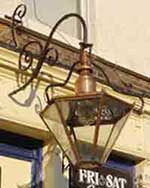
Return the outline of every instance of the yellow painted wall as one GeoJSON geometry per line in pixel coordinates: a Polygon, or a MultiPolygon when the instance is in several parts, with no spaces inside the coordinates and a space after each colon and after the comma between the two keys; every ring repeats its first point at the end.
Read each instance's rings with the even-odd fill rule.
{"type": "Polygon", "coordinates": [[[29,188],[28,184],[30,184],[31,178],[31,162],[20,160],[12,158],[1,156],[0,155],[0,159],[1,175],[1,188],[29,188]]]}
{"type": "Polygon", "coordinates": [[[145,0],[139,1],[135,0],[129,1],[131,0],[123,0],[119,1],[109,0],[95,0],[96,5],[94,8],[96,9],[94,13],[95,13],[93,20],[93,24],[95,28],[95,41],[92,42],[95,44],[95,48],[97,51],[98,55],[111,61],[124,67],[126,67],[136,72],[149,76],[150,74],[149,70],[147,69],[149,66],[150,55],[149,51],[150,45],[150,23],[148,19],[150,14],[149,10],[150,2],[149,0],[145,0]]]}

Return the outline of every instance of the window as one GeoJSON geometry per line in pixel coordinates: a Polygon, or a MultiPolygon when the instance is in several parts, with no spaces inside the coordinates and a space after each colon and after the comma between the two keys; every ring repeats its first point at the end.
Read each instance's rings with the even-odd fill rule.
{"type": "MultiPolygon", "coordinates": [[[[37,22],[38,23],[41,24],[44,26],[48,27],[53,27],[54,25],[57,21],[59,19],[65,14],[73,12],[74,13],[80,13],[80,1],[78,0],[54,0],[56,1],[50,0],[42,0],[44,1],[34,0],[32,1],[24,0],[24,2],[27,6],[28,12],[27,17],[28,15],[28,23],[32,21],[34,21],[35,26],[37,22]]],[[[80,26],[78,21],[76,20],[78,19],[71,19],[65,23],[65,22],[60,26],[59,31],[60,31],[71,36],[75,38],[80,38],[80,26]]],[[[38,30],[39,32],[43,30],[38,30]]]]}
{"type": "Polygon", "coordinates": [[[135,161],[132,160],[124,157],[122,157],[118,155],[111,154],[109,157],[108,161],[105,166],[113,169],[117,169],[123,171],[121,172],[125,172],[129,173],[132,178],[132,187],[135,188],[135,161]]]}
{"type": "Polygon", "coordinates": [[[42,188],[42,179],[41,175],[42,167],[42,143],[41,141],[30,138],[29,137],[21,136],[0,130],[0,159],[1,173],[0,188],[20,188],[29,187],[33,188],[35,187],[42,188]]]}
{"type": "MultiPolygon", "coordinates": [[[[95,14],[96,16],[95,7],[95,0],[60,0],[42,0],[44,1],[34,0],[31,1],[27,0],[13,0],[15,1],[8,0],[7,3],[3,3],[0,13],[1,16],[7,15],[11,16],[16,7],[21,3],[26,5],[27,7],[27,12],[23,20],[24,26],[28,28],[48,36],[51,28],[52,28],[57,21],[59,19],[65,14],[73,12],[82,15],[86,22],[88,29],[89,43],[94,42],[95,34],[95,14]]],[[[70,18],[70,20],[65,21],[67,22],[62,23],[54,37],[56,39],[71,45],[74,46],[78,47],[78,43],[81,38],[82,33],[81,26],[78,20],[74,18],[70,18]]]]}

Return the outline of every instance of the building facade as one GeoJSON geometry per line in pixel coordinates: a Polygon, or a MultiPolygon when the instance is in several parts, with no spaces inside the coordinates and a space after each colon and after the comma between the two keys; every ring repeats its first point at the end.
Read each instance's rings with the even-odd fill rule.
{"type": "MultiPolygon", "coordinates": [[[[64,24],[54,38],[52,45],[58,49],[60,55],[59,60],[61,67],[50,67],[46,65],[42,68],[42,72],[39,79],[34,80],[33,85],[29,86],[24,90],[11,97],[9,95],[12,91],[20,86],[28,80],[32,73],[32,70],[24,74],[19,73],[18,62],[19,54],[23,46],[28,42],[34,40],[38,40],[44,45],[52,25],[64,14],[68,12],[76,12],[81,14],[86,20],[89,31],[89,38],[94,44],[93,58],[95,62],[96,66],[95,70],[97,82],[97,86],[100,91],[103,86],[105,90],[118,98],[135,105],[136,110],[140,110],[140,113],[132,113],[123,130],[115,146],[107,164],[111,168],[116,168],[130,173],[133,181],[133,187],[137,187],[150,188],[150,145],[149,136],[150,130],[149,126],[150,118],[150,97],[149,93],[150,89],[148,75],[147,62],[149,53],[144,50],[149,44],[147,38],[149,38],[148,25],[139,19],[138,11],[142,6],[143,12],[142,20],[146,14],[147,6],[148,2],[140,4],[136,3],[134,16],[129,1],[115,5],[113,2],[101,1],[70,1],[65,0],[53,2],[46,0],[44,4],[36,0],[30,1],[25,1],[15,0],[2,3],[0,14],[2,18],[0,20],[0,79],[1,94],[0,101],[0,177],[1,188],[46,187],[68,187],[69,185],[67,170],[62,174],[62,155],[53,138],[48,131],[39,117],[39,113],[46,103],[43,96],[45,87],[51,82],[60,82],[64,81],[72,63],[78,60],[79,53],[77,49],[82,33],[79,23],[75,21],[71,20],[64,24]],[[21,3],[27,4],[27,13],[23,19],[23,24],[15,28],[15,40],[14,42],[13,33],[12,20],[7,17],[12,16],[13,10],[21,3]],[[101,67],[110,78],[111,86],[107,83],[104,74],[100,71],[101,67]],[[142,31],[140,26],[141,22],[146,30],[142,31]],[[116,86],[117,90],[112,89],[112,85],[116,86]],[[143,32],[147,31],[147,35],[143,32]],[[136,38],[132,33],[136,34],[136,38]]],[[[55,88],[53,95],[64,95],[73,93],[74,82],[77,76],[75,72],[70,82],[63,88],[55,88]]],[[[33,45],[31,48],[34,53],[38,55],[39,51],[38,47],[33,45]]],[[[87,140],[90,133],[86,133],[87,140]]],[[[36,59],[34,62],[33,69],[36,64],[36,59]]]]}

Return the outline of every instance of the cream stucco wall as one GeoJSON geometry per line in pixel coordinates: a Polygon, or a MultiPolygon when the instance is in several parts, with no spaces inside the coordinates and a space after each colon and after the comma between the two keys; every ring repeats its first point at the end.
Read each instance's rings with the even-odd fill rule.
{"type": "Polygon", "coordinates": [[[149,51],[150,47],[150,25],[149,18],[150,14],[149,10],[150,2],[149,0],[142,0],[144,1],[136,0],[123,0],[119,1],[109,0],[95,0],[96,4],[95,9],[96,7],[95,14],[95,19],[93,19],[93,23],[96,29],[94,34],[95,38],[94,42],[97,53],[101,56],[115,63],[128,68],[134,71],[145,75],[150,76],[150,72],[148,68],[149,67],[150,55],[149,51]]]}
{"type": "MultiPolygon", "coordinates": [[[[140,1],[134,0],[133,1],[125,0],[115,2],[112,0],[95,0],[92,6],[88,9],[90,16],[88,16],[88,26],[91,26],[90,31],[90,37],[94,45],[94,51],[100,56],[108,60],[142,74],[150,76],[148,67],[150,58],[149,52],[150,46],[150,35],[149,8],[150,2],[147,0],[140,1]]],[[[0,94],[0,116],[1,128],[36,137],[46,140],[48,139],[47,131],[35,110],[35,106],[38,104],[44,105],[43,97],[44,83],[36,93],[29,87],[25,92],[16,96],[18,101],[22,100],[24,97],[25,105],[20,105],[13,101],[8,97],[8,93],[17,86],[15,70],[17,69],[16,63],[18,58],[17,54],[8,51],[1,48],[0,51],[0,88],[2,92],[0,94]],[[29,92],[31,96],[30,100],[27,100],[29,92]]],[[[149,116],[150,112],[150,101],[146,100],[144,114],[140,116],[133,115],[124,128],[115,147],[116,150],[133,155],[150,159],[150,142],[149,138],[150,128],[150,120],[149,116]]],[[[24,2],[15,0],[13,2],[8,0],[9,1],[1,3],[1,16],[3,12],[10,15],[13,9],[16,7],[17,3],[24,2]]],[[[34,21],[31,19],[28,23],[28,27],[32,28],[45,34],[49,34],[49,27],[44,26],[39,23],[34,21]]],[[[78,46],[78,41],[70,36],[63,34],[63,37],[57,33],[56,38],[65,42],[69,40],[72,45],[78,46]]],[[[149,167],[148,163],[144,163],[139,168],[141,172],[149,174],[149,167]]],[[[45,162],[44,165],[48,163],[51,168],[50,177],[54,177],[55,172],[52,160],[45,162]]],[[[58,90],[59,93],[67,92],[71,93],[73,91],[63,90],[58,90]]],[[[49,178],[46,178],[46,183],[45,187],[48,186],[49,178]]],[[[57,70],[54,70],[54,74],[57,75],[57,70]]],[[[62,71],[62,77],[66,74],[62,71]]],[[[123,96],[122,97],[126,100],[130,100],[123,96]]],[[[56,187],[55,182],[52,186],[56,187]]],[[[55,79],[59,79],[56,75],[55,79]]],[[[47,14],[51,14],[48,11],[47,14]]],[[[72,88],[72,83],[70,85],[72,88]]]]}
{"type": "Polygon", "coordinates": [[[20,160],[13,158],[8,157],[0,156],[0,160],[1,174],[1,188],[24,188],[24,187],[28,188],[29,187],[24,185],[28,185],[31,180],[31,162],[20,160]]]}

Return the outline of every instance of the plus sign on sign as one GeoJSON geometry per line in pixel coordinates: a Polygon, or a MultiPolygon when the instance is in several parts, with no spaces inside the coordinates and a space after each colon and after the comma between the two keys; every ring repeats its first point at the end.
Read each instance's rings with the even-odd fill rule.
{"type": "Polygon", "coordinates": [[[133,188],[132,182],[132,178],[130,174],[126,172],[115,169],[104,167],[101,166],[101,167],[94,169],[86,169],[82,168],[70,167],[70,188],[133,188]]]}

